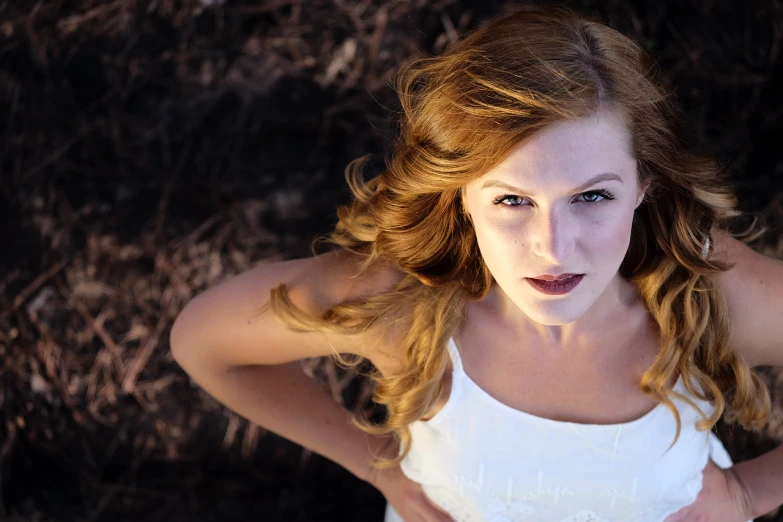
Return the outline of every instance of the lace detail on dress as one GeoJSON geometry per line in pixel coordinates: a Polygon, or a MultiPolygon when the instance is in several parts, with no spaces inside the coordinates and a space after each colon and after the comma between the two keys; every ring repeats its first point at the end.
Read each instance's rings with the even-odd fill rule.
{"type": "MultiPolygon", "coordinates": [[[[411,424],[411,451],[400,464],[404,474],[419,484],[432,503],[447,512],[455,522],[607,522],[611,521],[660,522],[696,499],[703,486],[703,469],[709,457],[723,469],[734,464],[714,433],[696,431],[697,411],[674,400],[681,414],[682,429],[676,445],[668,447],[677,426],[672,416],[648,415],[641,421],[612,425],[594,425],[545,421],[486,399],[465,375],[457,345],[451,340],[447,343],[454,373],[448,402],[431,420],[411,424]]],[[[710,404],[691,397],[707,416],[711,413],[710,404]]],[[[385,522],[403,522],[391,509],[385,522]]]]}
{"type": "Polygon", "coordinates": [[[582,511],[574,515],[561,520],[561,522],[609,522],[607,519],[601,518],[597,516],[594,512],[590,511],[582,511]]]}
{"type": "MultiPolygon", "coordinates": [[[[422,487],[430,501],[448,513],[455,522],[542,522],[609,522],[613,515],[589,509],[582,509],[573,514],[552,518],[557,509],[566,512],[573,510],[576,493],[566,486],[548,487],[513,496],[511,492],[513,480],[509,476],[507,492],[486,491],[478,482],[453,473],[450,485],[442,484],[423,483],[422,487]]],[[[634,477],[626,491],[613,488],[593,492],[593,498],[603,503],[608,511],[622,507],[620,512],[629,520],[659,522],[682,507],[694,501],[702,487],[703,474],[700,470],[682,485],[673,485],[659,497],[641,498],[636,488],[640,477],[634,477]]]]}

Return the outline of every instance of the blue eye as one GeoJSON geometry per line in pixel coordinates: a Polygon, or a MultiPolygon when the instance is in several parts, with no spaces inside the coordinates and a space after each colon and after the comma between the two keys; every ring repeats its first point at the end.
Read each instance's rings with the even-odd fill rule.
{"type": "MultiPolygon", "coordinates": [[[[587,191],[576,196],[579,197],[585,197],[581,202],[590,203],[599,203],[605,200],[611,200],[615,199],[614,195],[610,192],[604,189],[598,189],[600,190],[587,191]]],[[[509,195],[502,195],[497,197],[493,201],[494,205],[503,204],[503,206],[512,207],[521,206],[522,202],[525,198],[521,196],[509,195]],[[504,203],[507,201],[516,201],[516,203],[504,203]]]]}
{"type": "Polygon", "coordinates": [[[603,200],[611,200],[615,199],[613,195],[609,192],[603,189],[598,190],[590,191],[579,194],[578,197],[587,196],[591,198],[596,196],[601,199],[587,199],[583,201],[590,203],[595,203],[599,202],[603,200]]]}
{"type": "MultiPolygon", "coordinates": [[[[507,195],[503,195],[498,197],[493,200],[493,204],[497,205],[507,200],[523,200],[524,198],[520,196],[507,195]]],[[[505,204],[504,202],[504,206],[518,206],[522,203],[510,204],[505,204]]]]}

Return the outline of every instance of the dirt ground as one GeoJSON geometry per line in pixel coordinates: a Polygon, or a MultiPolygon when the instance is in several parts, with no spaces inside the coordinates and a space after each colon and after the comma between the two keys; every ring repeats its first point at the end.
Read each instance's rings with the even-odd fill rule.
{"type": "MultiPolygon", "coordinates": [[[[0,0],[0,194],[0,412],[0,521],[243,521],[382,520],[384,497],[340,467],[231,414],[189,381],[169,355],[167,333],[185,302],[209,286],[264,261],[308,255],[310,241],[336,223],[335,206],[349,199],[342,172],[349,160],[371,152],[370,173],[378,173],[394,134],[397,101],[389,82],[400,62],[415,55],[435,53],[489,16],[517,3],[496,1],[302,0],[0,0]]],[[[641,42],[669,74],[688,119],[692,147],[719,157],[735,181],[742,208],[763,217],[773,230],[755,247],[771,256],[783,257],[780,222],[783,215],[783,125],[781,43],[783,36],[783,6],[779,1],[691,2],[568,1],[564,3],[606,15],[614,26],[641,42]]],[[[783,437],[782,385],[778,369],[762,368],[775,400],[775,412],[765,433],[752,434],[721,422],[718,433],[737,462],[775,448],[783,437]]],[[[305,360],[302,368],[348,409],[374,412],[369,384],[323,360],[305,360]]]]}

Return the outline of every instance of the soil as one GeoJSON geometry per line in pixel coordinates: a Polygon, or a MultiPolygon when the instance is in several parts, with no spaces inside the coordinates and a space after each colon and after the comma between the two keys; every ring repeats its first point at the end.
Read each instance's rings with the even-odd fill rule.
{"type": "MultiPolygon", "coordinates": [[[[515,3],[484,0],[331,0],[52,0],[44,2],[0,1],[0,195],[0,363],[0,519],[15,521],[239,521],[382,520],[385,501],[379,492],[335,464],[230,413],[189,380],[168,353],[168,334],[174,318],[193,295],[262,261],[307,256],[312,238],[329,231],[336,221],[335,206],[349,200],[342,172],[350,160],[370,153],[369,175],[378,174],[394,137],[398,101],[389,84],[401,62],[418,54],[435,54],[452,40],[515,3]]],[[[686,116],[691,147],[717,157],[734,179],[741,209],[764,218],[772,230],[755,247],[769,255],[783,257],[780,222],[783,215],[783,125],[781,48],[783,9],[775,0],[737,3],[592,1],[564,2],[605,16],[614,26],[643,44],[670,77],[686,116]]],[[[753,434],[721,421],[717,431],[736,462],[775,448],[783,437],[780,374],[775,367],[759,370],[771,389],[776,408],[766,432],[753,434]]],[[[368,382],[324,359],[302,361],[302,368],[348,409],[378,414],[368,382]]],[[[783,520],[776,512],[764,519],[783,520]]]]}

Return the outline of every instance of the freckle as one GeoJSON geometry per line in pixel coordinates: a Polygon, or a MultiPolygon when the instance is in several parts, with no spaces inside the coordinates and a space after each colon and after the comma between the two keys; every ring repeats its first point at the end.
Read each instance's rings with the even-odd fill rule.
{"type": "Polygon", "coordinates": [[[331,423],[331,421],[327,419],[326,422],[327,425],[330,425],[331,423]]]}

